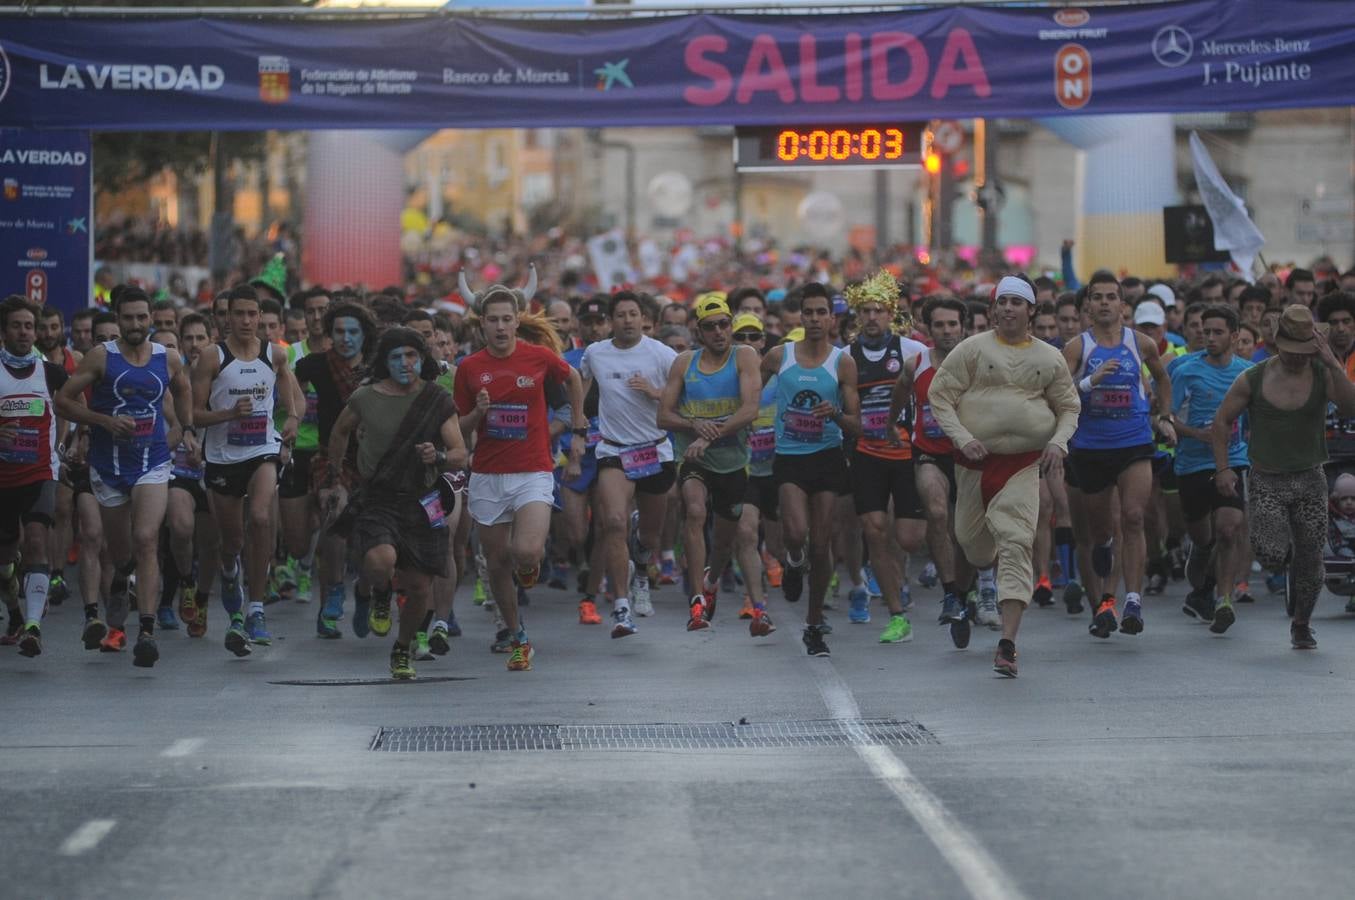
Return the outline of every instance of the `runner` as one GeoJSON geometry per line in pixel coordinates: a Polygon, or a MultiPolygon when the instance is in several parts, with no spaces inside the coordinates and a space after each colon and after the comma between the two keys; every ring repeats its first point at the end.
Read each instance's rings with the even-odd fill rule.
{"type": "Polygon", "coordinates": [[[657,425],[660,393],[677,354],[663,343],[643,335],[644,304],[640,295],[622,290],[610,298],[608,311],[613,337],[587,346],[579,370],[587,387],[598,386],[598,416],[601,439],[595,449],[599,467],[597,501],[601,513],[599,538],[604,542],[607,573],[615,598],[612,637],[619,638],[636,633],[630,605],[633,599],[637,610],[650,603],[648,572],[651,550],[659,547],[668,491],[676,481],[673,448],[665,431],[657,425]],[[627,535],[632,503],[638,510],[638,525],[627,535]]]}
{"type": "Polygon", "coordinates": [[[1234,623],[1233,586],[1244,580],[1249,562],[1246,546],[1245,491],[1248,451],[1241,423],[1236,423],[1229,436],[1226,464],[1237,473],[1243,489],[1227,497],[1217,490],[1210,430],[1215,416],[1232,383],[1252,365],[1232,353],[1239,324],[1237,315],[1230,307],[1206,307],[1200,314],[1205,346],[1203,352],[1184,357],[1172,366],[1173,410],[1180,440],[1174,461],[1184,515],[1193,545],[1185,570],[1192,587],[1182,611],[1211,624],[1211,632],[1222,634],[1234,623]],[[1216,608],[1215,585],[1224,587],[1216,608]]]}
{"type": "Polygon", "coordinates": [[[228,336],[200,356],[193,373],[194,421],[205,429],[206,480],[212,509],[221,537],[222,567],[222,605],[232,621],[225,635],[225,647],[239,658],[250,654],[250,644],[269,645],[273,639],[267,629],[263,608],[268,589],[268,570],[275,546],[272,509],[280,463],[295,439],[299,417],[293,404],[300,392],[282,349],[258,338],[261,302],[254,287],[242,284],[226,292],[230,323],[228,336]],[[279,400],[287,413],[281,435],[273,423],[273,410],[279,400]],[[246,594],[242,579],[248,584],[248,611],[242,610],[246,594]]]}
{"type": "Polygon", "coordinates": [[[50,530],[54,524],[57,481],[60,465],[56,442],[65,425],[54,408],[54,395],[68,379],[64,368],[33,354],[40,309],[22,296],[12,295],[0,303],[0,517],[0,581],[12,621],[24,621],[18,644],[20,654],[29,658],[42,654],[41,624],[48,600],[52,562],[50,554],[50,530]]]}
{"type": "Polygon", "coordinates": [[[1029,335],[1036,294],[1025,276],[1006,276],[997,284],[993,307],[995,330],[960,345],[946,358],[927,390],[932,414],[958,450],[955,533],[971,564],[982,569],[996,561],[1002,633],[994,659],[993,670],[1007,677],[1017,677],[1016,635],[1034,586],[1032,557],[1039,502],[1038,476],[1059,477],[1069,441],[1077,426],[1079,407],[1077,392],[1057,350],[1029,335]]]}
{"type": "Polygon", "coordinates": [[[160,654],[153,635],[160,596],[159,535],[167,509],[172,447],[184,441],[192,452],[197,446],[189,381],[179,355],[148,341],[151,319],[151,300],[140,288],[125,288],[114,292],[113,303],[121,338],[95,346],[57,395],[58,414],[91,428],[89,458],[91,487],[101,509],[104,539],[115,574],[113,593],[125,592],[127,578],[135,572],[140,629],[133,653],[134,666],[153,667],[160,654]],[[92,385],[93,391],[88,407],[79,402],[79,395],[92,385]],[[167,388],[174,402],[164,403],[167,388]]]}
{"type": "Polygon", "coordinates": [[[543,318],[523,315],[535,287],[534,272],[526,290],[517,291],[496,284],[477,297],[462,280],[461,293],[478,312],[486,346],[460,362],[454,393],[463,436],[475,435],[469,487],[469,504],[488,566],[493,596],[511,638],[507,668],[511,671],[531,670],[534,652],[519,615],[515,578],[524,589],[536,585],[549,526],[554,492],[545,389],[547,382],[566,385],[573,421],[571,451],[565,477],[578,478],[588,430],[584,412],[584,393],[579,375],[553,350],[518,339],[519,328],[526,325],[540,332],[543,339],[555,340],[553,329],[543,318]]]}
{"type": "Polygon", "coordinates": [[[1253,552],[1263,568],[1286,573],[1286,610],[1291,619],[1291,645],[1296,649],[1315,649],[1317,644],[1309,621],[1326,577],[1322,558],[1328,527],[1327,487],[1322,465],[1327,461],[1324,426],[1329,399],[1342,416],[1355,417],[1355,390],[1307,307],[1295,303],[1284,310],[1274,335],[1279,357],[1248,369],[1232,383],[1214,420],[1211,434],[1218,492],[1228,498],[1239,492],[1239,476],[1230,466],[1230,447],[1233,425],[1245,411],[1250,422],[1248,496],[1248,518],[1253,552]]]}
{"type": "Polygon", "coordinates": [[[762,584],[762,571],[756,541],[741,541],[739,526],[747,483],[748,450],[746,429],[757,416],[761,386],[758,351],[732,341],[733,317],[725,300],[714,296],[698,302],[693,308],[703,347],[679,354],[673,362],[658,406],[657,425],[673,433],[682,459],[678,479],[685,507],[684,553],[689,583],[700,586],[689,602],[688,631],[706,629],[714,618],[721,576],[732,557],[737,559],[753,602],[752,636],[765,636],[775,629],[766,613],[762,584]],[[709,562],[707,567],[706,522],[709,514],[714,514],[709,562]]]}
{"type": "Polygon", "coordinates": [[[1089,633],[1103,639],[1118,629],[1133,636],[1144,630],[1141,597],[1146,570],[1145,514],[1151,493],[1155,427],[1169,446],[1177,440],[1170,417],[1171,385],[1153,339],[1126,326],[1117,278],[1107,271],[1098,271],[1088,280],[1086,304],[1093,326],[1062,351],[1084,400],[1077,431],[1072,437],[1070,464],[1082,496],[1090,533],[1091,571],[1082,571],[1084,586],[1097,601],[1089,633]],[[1122,534],[1121,563],[1126,590],[1122,624],[1116,621],[1115,583],[1110,583],[1114,560],[1111,489],[1118,488],[1122,534]],[[1145,366],[1154,383],[1158,414],[1151,417],[1151,401],[1140,369],[1145,366]]]}
{"type": "MultiPolygon", "coordinates": [[[[780,587],[782,574],[780,558],[784,556],[779,519],[778,487],[773,475],[773,462],[775,454],[777,378],[773,376],[761,389],[758,412],[752,424],[748,439],[749,459],[747,486],[742,507],[739,539],[756,547],[762,530],[765,548],[760,556],[769,587],[780,587]]],[[[751,346],[764,356],[766,339],[763,322],[754,314],[744,313],[734,317],[732,329],[734,342],[751,346]]],[[[754,619],[751,593],[740,611],[740,618],[754,619]]]]}
{"type": "MultiPolygon", "coordinates": [[[[907,360],[914,360],[928,349],[922,343],[890,332],[896,323],[907,333],[913,328],[905,309],[900,321],[899,284],[890,272],[881,271],[869,279],[846,290],[847,303],[856,315],[861,333],[848,349],[856,367],[863,434],[855,443],[849,465],[855,512],[860,520],[870,558],[871,571],[891,616],[880,643],[902,643],[912,639],[912,627],[905,613],[908,555],[921,551],[927,536],[927,519],[918,492],[912,451],[906,420],[891,414],[892,389],[907,360]]],[[[850,594],[849,622],[869,623],[869,593],[865,587],[854,587],[850,594]]]]}
{"type": "MultiPolygon", "coordinates": [[[[53,567],[49,588],[49,602],[54,606],[60,606],[70,594],[64,576],[64,568],[73,539],[73,515],[75,507],[73,488],[59,480],[56,487],[56,501],[49,556],[53,567]]],[[[66,340],[63,314],[60,308],[49,305],[40,310],[35,344],[46,360],[61,367],[68,377],[74,373],[84,355],[66,346],[66,340]]],[[[58,454],[64,453],[71,442],[72,435],[70,426],[58,438],[58,454]]]]}
{"type": "Polygon", "coordinates": [[[824,657],[831,655],[823,636],[830,632],[823,615],[824,601],[833,569],[831,546],[833,517],[838,497],[851,491],[842,445],[844,432],[853,437],[861,436],[856,366],[850,354],[830,344],[828,335],[832,322],[832,305],[826,286],[813,281],[801,287],[799,313],[803,334],[798,341],[788,339],[765,356],[761,367],[764,383],[777,377],[776,453],[772,469],[779,486],[779,503],[786,557],[783,575],[783,592],[788,602],[798,602],[803,592],[805,566],[809,566],[810,583],[809,602],[802,640],[809,656],[824,657]]]}
{"type": "Polygon", "coordinates": [[[401,681],[415,678],[411,648],[431,608],[432,581],[447,572],[449,518],[454,526],[458,500],[443,472],[459,472],[468,459],[451,395],[435,382],[441,371],[418,332],[399,326],[385,331],[378,341],[372,365],[373,382],[354,390],[332,430],[328,447],[330,460],[346,460],[350,437],[357,431],[357,463],[362,482],[349,501],[340,482],[340,463],[327,467],[323,505],[347,506],[342,515],[351,521],[351,542],[366,579],[379,591],[387,594],[396,575],[405,601],[400,613],[399,631],[390,654],[390,676],[401,681]]]}

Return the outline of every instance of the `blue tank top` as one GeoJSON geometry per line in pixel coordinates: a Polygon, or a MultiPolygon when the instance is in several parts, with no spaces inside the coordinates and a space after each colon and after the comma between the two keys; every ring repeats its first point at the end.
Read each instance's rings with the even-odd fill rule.
{"type": "Polygon", "coordinates": [[[1098,450],[1127,448],[1153,443],[1149,397],[1143,381],[1142,360],[1138,352],[1136,332],[1123,326],[1121,342],[1112,348],[1101,347],[1089,331],[1082,333],[1082,363],[1074,377],[1076,383],[1113,359],[1119,361],[1118,369],[1095,385],[1090,392],[1081,392],[1082,406],[1077,430],[1069,444],[1075,449],[1098,450]]]}
{"type": "Polygon", "coordinates": [[[105,482],[120,489],[128,489],[146,473],[170,460],[163,409],[163,398],[170,379],[164,346],[153,343],[151,359],[143,366],[132,365],[121,353],[115,340],[103,344],[107,354],[105,376],[93,387],[90,406],[96,412],[115,417],[131,417],[136,421],[133,437],[115,441],[111,433],[101,427],[91,429],[89,463],[105,482]]]}
{"type": "MultiPolygon", "coordinates": [[[[720,423],[738,411],[741,403],[736,351],[732,347],[722,367],[713,373],[702,372],[698,366],[705,350],[698,348],[692,354],[683,377],[683,388],[678,407],[679,414],[686,418],[714,421],[720,423]]],[[[739,433],[725,436],[709,446],[700,465],[707,470],[718,473],[733,472],[744,468],[748,465],[747,430],[743,429],[739,433]]],[[[676,432],[677,454],[683,454],[694,437],[689,431],[676,432]]]]}
{"type": "Polygon", "coordinates": [[[841,405],[837,371],[839,358],[843,352],[841,347],[833,347],[822,365],[811,369],[801,367],[796,360],[795,350],[796,342],[786,342],[782,366],[778,373],[776,431],[776,453],[780,455],[806,455],[841,446],[843,441],[840,427],[830,419],[820,419],[809,411],[825,399],[841,405]]]}

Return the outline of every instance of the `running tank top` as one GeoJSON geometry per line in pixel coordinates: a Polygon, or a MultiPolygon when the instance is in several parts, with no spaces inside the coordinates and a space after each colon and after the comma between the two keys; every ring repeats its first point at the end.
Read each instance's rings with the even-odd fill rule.
{"type": "MultiPolygon", "coordinates": [[[[692,354],[683,377],[683,389],[677,412],[685,418],[709,420],[719,424],[738,411],[740,404],[740,390],[735,348],[731,348],[723,365],[715,373],[704,373],[698,368],[705,349],[699,347],[692,354]]],[[[700,464],[701,468],[717,473],[725,473],[744,469],[748,465],[747,430],[742,428],[738,433],[720,438],[708,447],[700,464]]],[[[682,431],[674,435],[677,445],[676,454],[681,455],[695,438],[690,432],[682,431]]]]}
{"type": "Polygon", "coordinates": [[[774,375],[763,388],[760,397],[758,413],[752,424],[748,440],[749,462],[749,475],[756,477],[768,477],[772,475],[773,462],[776,446],[776,434],[778,377],[774,375]]]}
{"type": "Polygon", "coordinates": [[[115,440],[112,433],[102,428],[92,428],[90,432],[89,464],[105,482],[121,488],[130,486],[148,472],[170,461],[166,424],[163,413],[163,398],[170,382],[165,346],[151,343],[151,358],[144,367],[132,364],[120,352],[116,340],[103,343],[107,355],[104,376],[93,387],[90,409],[113,417],[131,417],[135,422],[134,433],[130,438],[115,440]]]}
{"type": "Polygon", "coordinates": [[[901,421],[890,423],[888,418],[892,397],[893,388],[909,350],[919,352],[916,347],[905,347],[903,338],[892,334],[881,349],[872,351],[858,341],[851,344],[850,352],[857,365],[862,436],[856,443],[857,452],[885,459],[904,460],[910,459],[908,409],[904,410],[901,421]],[[893,447],[887,441],[890,428],[898,432],[903,442],[901,447],[893,447]]]}
{"type": "Polygon", "coordinates": [[[950,456],[953,452],[953,444],[936,420],[929,402],[929,388],[937,370],[932,364],[930,351],[925,351],[917,355],[914,368],[913,387],[915,414],[915,420],[912,443],[915,448],[932,456],[950,456]]]}
{"type": "Polygon", "coordinates": [[[212,425],[206,429],[205,458],[209,463],[226,464],[246,461],[261,456],[280,453],[280,437],[272,418],[277,377],[270,356],[270,344],[260,341],[260,357],[245,362],[234,356],[225,342],[218,343],[215,348],[219,358],[219,372],[212,384],[208,405],[212,411],[233,408],[242,396],[252,401],[251,415],[212,425]]]}
{"type": "Polygon", "coordinates": [[[59,461],[56,450],[55,419],[51,394],[44,362],[39,360],[33,364],[31,374],[19,378],[5,366],[0,364],[0,420],[7,428],[0,433],[0,489],[15,488],[59,478],[59,461]]]}
{"type": "Polygon", "coordinates": [[[823,364],[814,368],[804,368],[797,363],[795,351],[797,342],[786,342],[783,360],[778,377],[776,432],[776,453],[783,455],[808,455],[842,445],[843,435],[839,426],[830,419],[820,419],[809,411],[825,400],[840,404],[840,392],[837,374],[839,359],[844,351],[839,347],[832,347],[823,364]]]}
{"type": "Polygon", "coordinates": [[[1073,378],[1076,383],[1113,359],[1119,361],[1118,369],[1095,385],[1089,393],[1081,391],[1082,405],[1077,430],[1070,442],[1071,448],[1093,450],[1126,448],[1153,443],[1153,434],[1149,416],[1150,402],[1141,374],[1142,360],[1138,351],[1136,332],[1124,326],[1120,343],[1110,348],[1101,347],[1089,331],[1081,333],[1082,363],[1073,378]]]}

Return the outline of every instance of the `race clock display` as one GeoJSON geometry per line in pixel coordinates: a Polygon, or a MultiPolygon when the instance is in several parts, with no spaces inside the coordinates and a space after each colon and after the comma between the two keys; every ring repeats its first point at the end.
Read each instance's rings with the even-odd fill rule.
{"type": "Polygon", "coordinates": [[[774,171],[813,168],[859,168],[866,169],[917,166],[922,162],[925,123],[894,123],[857,126],[833,125],[754,127],[736,128],[735,147],[735,164],[740,171],[774,171]]]}

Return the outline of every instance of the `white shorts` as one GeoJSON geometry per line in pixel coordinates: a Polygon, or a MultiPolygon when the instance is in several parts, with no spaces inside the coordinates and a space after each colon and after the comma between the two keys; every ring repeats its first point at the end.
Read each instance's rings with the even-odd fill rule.
{"type": "Polygon", "coordinates": [[[468,487],[470,517],[475,523],[486,526],[501,524],[511,521],[517,511],[531,503],[543,503],[549,506],[553,503],[555,483],[552,472],[530,472],[526,473],[471,473],[468,487]]]}
{"type": "MultiPolygon", "coordinates": [[[[91,466],[89,472],[92,492],[100,506],[104,508],[116,508],[127,505],[132,495],[102,481],[96,468],[91,466]]],[[[153,468],[137,479],[134,486],[161,484],[167,484],[171,479],[172,462],[168,461],[153,468]]]]}

